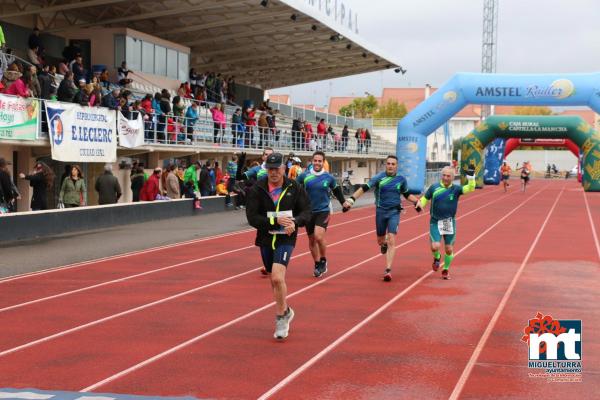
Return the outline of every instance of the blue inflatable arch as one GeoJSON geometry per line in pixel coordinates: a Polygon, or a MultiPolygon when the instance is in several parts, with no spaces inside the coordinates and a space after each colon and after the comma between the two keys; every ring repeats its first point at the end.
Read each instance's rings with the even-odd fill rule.
{"type": "Polygon", "coordinates": [[[399,160],[399,173],[407,178],[409,189],[412,193],[420,193],[424,190],[427,137],[468,104],[523,105],[556,106],[588,106],[596,112],[600,114],[600,73],[578,74],[557,74],[535,75],[459,73],[447,82],[432,95],[409,113],[398,123],[396,153],[399,160]]]}

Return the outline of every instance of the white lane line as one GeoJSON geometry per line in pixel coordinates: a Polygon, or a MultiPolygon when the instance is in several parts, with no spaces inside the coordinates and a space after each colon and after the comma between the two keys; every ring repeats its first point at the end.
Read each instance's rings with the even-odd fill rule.
{"type": "Polygon", "coordinates": [[[600,244],[598,238],[598,237],[595,226],[593,222],[592,216],[585,190],[584,192],[583,190],[583,195],[588,217],[592,231],[597,253],[600,260],[600,244]]]}
{"type": "MultiPolygon", "coordinates": [[[[378,316],[388,308],[418,285],[434,272],[430,271],[423,275],[410,285],[386,303],[349,330],[333,342],[270,389],[258,398],[258,400],[264,400],[269,398],[291,382],[325,356],[337,347],[355,333],[372,320],[378,316]]],[[[454,254],[458,255],[467,249],[488,233],[502,222],[545,189],[544,188],[533,195],[512,210],[454,254]]]]}
{"type": "MultiPolygon", "coordinates": [[[[0,313],[19,308],[38,303],[66,296],[90,290],[109,285],[122,282],[139,277],[156,273],[203,261],[227,255],[228,254],[250,249],[255,247],[253,244],[235,249],[187,261],[136,274],[127,276],[113,280],[104,282],[65,292],[60,293],[13,305],[2,308],[0,308],[0,313]]],[[[374,214],[329,226],[332,228],[348,224],[357,221],[373,217],[374,214]]],[[[304,232],[299,235],[305,234],[304,232]]]]}
{"type": "MultiPolygon", "coordinates": [[[[45,274],[84,266],[97,263],[149,253],[165,249],[199,243],[203,242],[236,235],[240,235],[246,233],[255,231],[254,227],[253,228],[245,229],[206,237],[197,239],[193,239],[177,243],[153,247],[147,249],[129,252],[111,256],[104,257],[86,261],[60,266],[50,268],[39,271],[35,271],[16,275],[8,277],[0,278],[0,284],[33,276],[45,274]]],[[[366,206],[364,207],[360,207],[359,210],[373,208],[373,206],[366,206]]],[[[338,215],[342,212],[340,211],[333,213],[338,215]]]]}
{"type": "MultiPolygon", "coordinates": [[[[189,340],[162,352],[146,360],[85,388],[80,391],[85,392],[92,391],[99,387],[125,376],[148,365],[199,341],[211,335],[221,331],[237,323],[247,319],[271,307],[276,303],[272,302],[263,306],[206,332],[189,340]]],[[[336,277],[354,269],[381,256],[381,253],[371,257],[327,277],[318,281],[295,292],[288,294],[287,298],[294,297],[304,292],[322,284],[336,277]]],[[[517,192],[515,191],[509,195],[500,197],[490,202],[462,215],[457,220],[461,219],[493,204],[503,200],[507,197],[517,192]]],[[[400,244],[394,247],[397,249],[428,235],[429,231],[426,232],[400,244]]],[[[412,218],[414,219],[427,214],[421,214],[412,218]]]]}
{"type": "MultiPolygon", "coordinates": [[[[254,269],[237,274],[221,280],[204,285],[161,299],[133,308],[96,320],[47,336],[41,338],[0,352],[0,357],[55,339],[75,332],[87,328],[139,311],[194,293],[232,280],[256,272],[259,268],[254,269]]],[[[372,234],[376,230],[371,230],[327,245],[333,247],[360,237],[372,234]]],[[[402,221],[405,223],[428,214],[420,214],[402,221]]],[[[298,258],[310,254],[310,250],[293,256],[292,259],[298,258]]]]}
{"type": "Polygon", "coordinates": [[[552,207],[548,213],[525,257],[499,304],[496,310],[479,341],[473,353],[455,386],[449,398],[450,400],[454,400],[458,399],[471,373],[476,362],[506,305],[521,275],[549,220],[560,198],[564,192],[564,185],[552,207]]]}
{"type": "MultiPolygon", "coordinates": [[[[224,279],[207,284],[161,299],[133,308],[96,320],[35,340],[0,352],[0,357],[58,338],[120,317],[130,314],[191,294],[204,290],[249,274],[257,272],[259,268],[254,269],[237,274],[224,279]]],[[[355,239],[367,235],[372,234],[376,230],[371,230],[343,240],[329,244],[328,246],[332,247],[355,239]]],[[[310,254],[310,250],[293,256],[292,259],[304,256],[310,254]]],[[[407,220],[418,218],[419,215],[407,220]]]]}

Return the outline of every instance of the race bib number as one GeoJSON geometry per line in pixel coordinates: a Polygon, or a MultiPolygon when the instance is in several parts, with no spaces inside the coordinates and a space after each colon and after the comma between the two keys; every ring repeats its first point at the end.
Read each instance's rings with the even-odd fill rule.
{"type": "MultiPolygon", "coordinates": [[[[267,212],[267,218],[287,217],[293,220],[294,220],[292,210],[285,210],[287,211],[271,212],[267,212]]],[[[285,229],[283,226],[278,229],[271,230],[270,229],[269,234],[275,235],[286,234],[285,229]]]]}
{"type": "Polygon", "coordinates": [[[440,234],[443,235],[453,235],[454,233],[453,218],[446,218],[448,219],[439,220],[438,223],[438,229],[440,234]]]}

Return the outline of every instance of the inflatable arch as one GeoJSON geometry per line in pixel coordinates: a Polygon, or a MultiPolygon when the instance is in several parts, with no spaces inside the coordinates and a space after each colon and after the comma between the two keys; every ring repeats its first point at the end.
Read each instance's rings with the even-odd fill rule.
{"type": "Polygon", "coordinates": [[[462,73],[454,76],[432,95],[409,113],[398,123],[396,152],[399,160],[399,172],[407,178],[409,189],[412,193],[420,193],[424,190],[426,155],[426,138],[467,104],[530,105],[561,106],[579,106],[586,105],[600,114],[600,73],[580,74],[567,74],[527,75],[462,73]]]}
{"type": "MultiPolygon", "coordinates": [[[[474,167],[477,175],[476,179],[478,187],[482,187],[484,183],[498,184],[499,176],[496,172],[499,168],[505,153],[503,139],[516,138],[551,139],[568,139],[574,143],[582,150],[584,166],[583,175],[583,186],[586,191],[600,191],[600,136],[591,126],[580,117],[576,116],[491,116],[463,139],[461,147],[461,171],[474,167]],[[484,181],[484,148],[495,139],[501,139],[502,146],[495,146],[496,142],[489,147],[496,147],[489,150],[485,162],[488,177],[484,181]]],[[[578,148],[574,153],[579,154],[578,148]]]]}

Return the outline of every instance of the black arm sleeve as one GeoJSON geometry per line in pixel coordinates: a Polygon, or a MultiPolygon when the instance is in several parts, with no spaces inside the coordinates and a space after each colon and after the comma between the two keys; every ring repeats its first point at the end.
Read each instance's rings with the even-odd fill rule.
{"type": "Polygon", "coordinates": [[[361,186],[361,187],[364,193],[368,192],[369,188],[370,189],[369,185],[365,184],[364,184],[362,185],[361,186]]]}
{"type": "Polygon", "coordinates": [[[404,192],[406,193],[402,193],[402,195],[406,198],[404,199],[408,199],[408,198],[411,194],[408,192],[404,192]]]}
{"type": "Polygon", "coordinates": [[[342,206],[345,201],[345,198],[343,194],[343,190],[342,190],[341,186],[336,186],[332,191],[336,198],[340,203],[342,206]]]}

